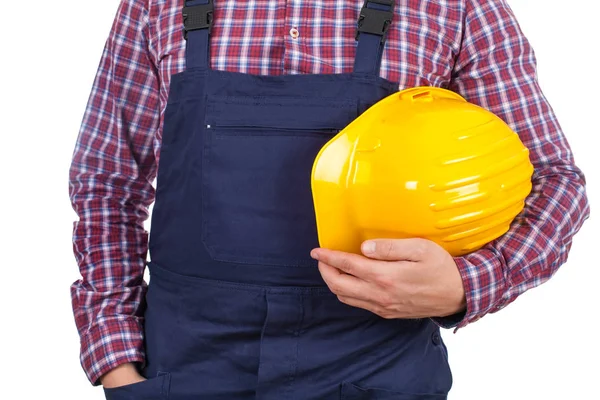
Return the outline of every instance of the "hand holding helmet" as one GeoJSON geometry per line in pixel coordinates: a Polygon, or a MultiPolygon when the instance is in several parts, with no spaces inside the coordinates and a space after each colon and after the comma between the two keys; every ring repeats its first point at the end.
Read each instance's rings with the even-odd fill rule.
{"type": "Polygon", "coordinates": [[[315,160],[312,176],[312,185],[319,240],[322,248],[313,250],[312,256],[319,261],[319,269],[326,283],[342,302],[371,311],[385,318],[416,318],[449,316],[465,309],[465,290],[454,258],[475,251],[508,231],[511,223],[524,207],[524,202],[531,190],[532,167],[528,150],[506,123],[489,111],[468,102],[458,94],[439,88],[415,88],[396,93],[375,104],[324,146],[315,160]]]}

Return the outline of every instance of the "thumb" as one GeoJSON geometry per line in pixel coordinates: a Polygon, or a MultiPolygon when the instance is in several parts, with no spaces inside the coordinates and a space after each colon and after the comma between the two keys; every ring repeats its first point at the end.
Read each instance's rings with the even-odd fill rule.
{"type": "Polygon", "coordinates": [[[369,258],[385,261],[412,261],[416,262],[424,259],[429,251],[431,242],[425,239],[415,238],[409,239],[374,239],[363,242],[361,248],[363,255],[369,258]]]}

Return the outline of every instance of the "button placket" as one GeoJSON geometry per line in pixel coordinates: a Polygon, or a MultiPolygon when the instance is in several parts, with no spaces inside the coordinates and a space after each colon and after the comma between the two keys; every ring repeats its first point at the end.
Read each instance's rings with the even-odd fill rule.
{"type": "Polygon", "coordinates": [[[285,52],[283,68],[284,73],[297,73],[300,67],[301,51],[300,53],[301,40],[300,36],[302,28],[303,9],[302,2],[288,1],[286,2],[285,17],[285,41],[285,52]]]}

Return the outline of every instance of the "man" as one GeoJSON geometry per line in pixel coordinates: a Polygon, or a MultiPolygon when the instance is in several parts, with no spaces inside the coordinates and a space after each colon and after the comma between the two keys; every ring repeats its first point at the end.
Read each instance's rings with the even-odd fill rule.
{"type": "Polygon", "coordinates": [[[70,197],[80,217],[74,228],[74,250],[83,276],[71,287],[75,317],[81,337],[81,362],[92,384],[102,384],[108,399],[443,399],[453,384],[439,327],[458,329],[506,306],[524,292],[548,280],[567,257],[573,237],[589,214],[583,174],[575,165],[567,140],[537,83],[534,54],[505,0],[397,0],[308,2],[217,0],[214,5],[206,0],[186,2],[171,0],[122,0],[106,45],[77,143],[70,175],[70,197]],[[503,118],[520,136],[534,164],[533,189],[521,214],[503,237],[466,256],[454,258],[432,242],[421,239],[367,241],[362,246],[363,256],[317,248],[309,181],[310,165],[320,147],[366,108],[399,89],[418,86],[446,87],[503,118]],[[155,201],[149,245],[143,226],[151,202],[155,201]],[[151,255],[149,288],[142,279],[148,247],[151,255]]]}

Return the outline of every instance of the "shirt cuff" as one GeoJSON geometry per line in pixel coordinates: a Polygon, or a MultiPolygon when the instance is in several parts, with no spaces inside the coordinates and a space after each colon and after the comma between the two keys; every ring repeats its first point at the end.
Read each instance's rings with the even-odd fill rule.
{"type": "Polygon", "coordinates": [[[136,318],[106,318],[101,322],[94,325],[81,339],[80,361],[89,381],[95,386],[101,385],[99,378],[106,373],[119,365],[130,362],[138,362],[143,367],[145,360],[145,354],[143,342],[143,326],[136,318]]]}
{"type": "Polygon", "coordinates": [[[453,327],[455,332],[471,323],[475,322],[488,313],[500,310],[504,304],[504,299],[507,292],[501,266],[494,257],[492,251],[482,250],[465,257],[455,257],[454,259],[462,279],[466,300],[466,309],[456,314],[445,317],[435,317],[430,319],[442,328],[449,329],[453,327]]]}

